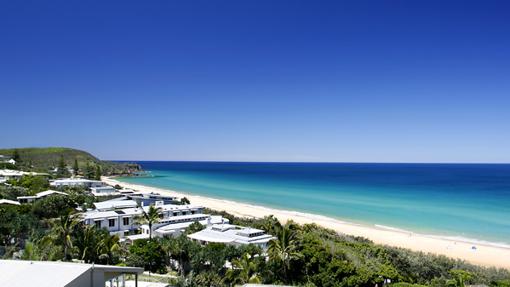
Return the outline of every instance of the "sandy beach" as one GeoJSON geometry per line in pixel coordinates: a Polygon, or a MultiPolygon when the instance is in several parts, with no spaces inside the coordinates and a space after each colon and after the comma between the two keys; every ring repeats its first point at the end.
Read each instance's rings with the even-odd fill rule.
{"type": "Polygon", "coordinates": [[[466,240],[446,238],[420,234],[377,226],[369,226],[350,223],[324,216],[285,210],[275,209],[237,202],[194,195],[186,193],[117,181],[113,178],[103,177],[102,180],[106,183],[112,185],[118,184],[124,187],[143,192],[152,192],[188,198],[194,204],[201,205],[216,210],[223,210],[240,217],[263,217],[269,215],[273,215],[283,222],[291,219],[301,224],[314,223],[337,231],[345,234],[365,237],[377,243],[406,248],[413,250],[433,253],[461,259],[477,264],[487,266],[501,267],[510,269],[510,248],[481,242],[470,242],[466,240]],[[471,248],[476,245],[476,249],[471,248]]]}

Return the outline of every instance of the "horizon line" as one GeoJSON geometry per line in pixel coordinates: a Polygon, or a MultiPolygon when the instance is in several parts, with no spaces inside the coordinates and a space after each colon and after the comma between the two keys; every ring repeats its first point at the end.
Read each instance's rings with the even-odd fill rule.
{"type": "Polygon", "coordinates": [[[463,164],[478,165],[510,165],[510,162],[389,162],[383,161],[379,162],[363,161],[344,161],[346,162],[338,161],[247,161],[225,160],[144,160],[134,160],[106,159],[103,161],[118,162],[178,162],[213,163],[283,163],[281,164],[290,163],[301,163],[318,164],[322,163],[327,164],[444,164],[459,165],[463,164]]]}

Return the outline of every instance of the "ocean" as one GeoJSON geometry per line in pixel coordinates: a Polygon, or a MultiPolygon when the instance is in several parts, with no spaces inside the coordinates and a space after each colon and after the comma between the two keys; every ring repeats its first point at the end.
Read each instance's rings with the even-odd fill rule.
{"type": "Polygon", "coordinates": [[[221,162],[184,162],[140,161],[139,163],[151,176],[122,178],[121,181],[169,189],[216,198],[226,199],[281,209],[317,214],[355,223],[388,228],[396,228],[418,233],[482,241],[510,245],[510,164],[387,164],[357,163],[265,163],[221,162]]]}

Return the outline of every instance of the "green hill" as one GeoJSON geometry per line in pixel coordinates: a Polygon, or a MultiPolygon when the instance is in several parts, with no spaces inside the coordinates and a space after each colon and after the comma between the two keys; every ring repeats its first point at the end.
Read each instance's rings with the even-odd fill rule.
{"type": "Polygon", "coordinates": [[[87,165],[95,166],[100,165],[105,175],[120,174],[130,174],[141,170],[138,164],[118,163],[110,162],[101,160],[89,153],[84,151],[70,148],[60,147],[48,147],[46,148],[20,148],[0,149],[0,154],[9,157],[14,157],[16,150],[19,156],[17,166],[22,169],[27,170],[41,171],[45,172],[58,166],[59,162],[62,156],[67,167],[73,167],[76,160],[80,169],[85,169],[87,165]]]}

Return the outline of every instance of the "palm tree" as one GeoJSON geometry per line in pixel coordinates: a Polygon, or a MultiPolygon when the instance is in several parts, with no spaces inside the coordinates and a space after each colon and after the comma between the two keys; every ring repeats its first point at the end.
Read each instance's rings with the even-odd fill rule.
{"type": "Polygon", "coordinates": [[[56,241],[62,244],[64,256],[64,260],[69,260],[69,252],[73,246],[72,237],[72,233],[75,227],[75,226],[79,224],[78,218],[69,212],[62,215],[53,223],[51,234],[47,237],[45,241],[48,240],[55,242],[56,241]]]}
{"type": "Polygon", "coordinates": [[[278,219],[277,219],[274,215],[264,216],[261,228],[267,232],[271,234],[276,234],[281,230],[282,226],[278,219]]]}
{"type": "Polygon", "coordinates": [[[77,229],[75,236],[75,244],[74,244],[80,260],[84,260],[87,263],[95,262],[97,258],[97,246],[99,239],[99,233],[102,232],[92,225],[86,225],[81,228],[77,229]]]}
{"type": "Polygon", "coordinates": [[[246,252],[241,258],[236,258],[232,260],[232,269],[228,269],[225,276],[228,281],[235,285],[237,284],[256,283],[261,283],[260,278],[257,272],[258,268],[257,263],[251,260],[251,256],[246,252]]]}
{"type": "Polygon", "coordinates": [[[97,246],[97,253],[99,254],[99,258],[102,259],[106,259],[106,264],[112,264],[116,252],[117,253],[120,249],[120,238],[116,235],[105,234],[99,242],[97,246]]]}
{"type": "Polygon", "coordinates": [[[144,211],[146,210],[142,208],[142,214],[136,218],[137,223],[140,224],[148,224],[149,228],[149,239],[152,240],[152,228],[153,224],[159,222],[159,221],[161,217],[161,212],[160,208],[157,208],[152,205],[151,205],[148,210],[149,211],[144,211]]]}
{"type": "Polygon", "coordinates": [[[291,229],[289,224],[287,224],[281,228],[277,235],[277,238],[270,241],[269,243],[268,254],[270,259],[281,264],[283,271],[284,278],[287,279],[287,273],[290,268],[290,263],[292,260],[300,258],[301,254],[297,250],[297,245],[296,234],[295,230],[291,229]]]}

